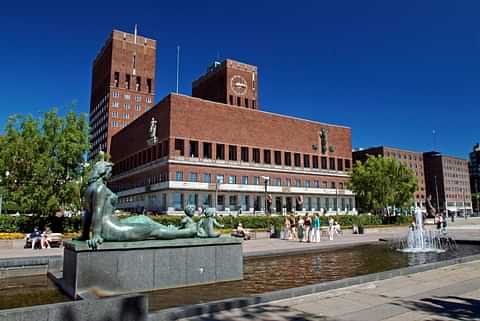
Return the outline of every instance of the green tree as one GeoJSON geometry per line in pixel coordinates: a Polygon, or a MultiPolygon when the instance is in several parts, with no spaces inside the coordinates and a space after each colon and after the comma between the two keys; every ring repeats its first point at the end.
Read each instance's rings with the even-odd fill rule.
{"type": "Polygon", "coordinates": [[[351,180],[348,187],[356,194],[357,200],[361,209],[376,213],[380,213],[389,206],[393,206],[397,208],[403,208],[410,207],[414,199],[414,194],[417,189],[417,181],[414,171],[392,158],[369,156],[365,163],[357,162],[351,172],[351,180]]]}
{"type": "Polygon", "coordinates": [[[55,213],[59,208],[72,209],[80,209],[80,191],[84,182],[83,178],[85,171],[85,155],[89,148],[87,119],[85,115],[77,115],[73,110],[64,117],[59,116],[55,108],[36,119],[29,115],[17,115],[9,117],[5,130],[5,134],[0,141],[0,176],[2,180],[1,184],[7,201],[4,206],[7,210],[14,211],[37,213],[43,215],[55,213]]]}

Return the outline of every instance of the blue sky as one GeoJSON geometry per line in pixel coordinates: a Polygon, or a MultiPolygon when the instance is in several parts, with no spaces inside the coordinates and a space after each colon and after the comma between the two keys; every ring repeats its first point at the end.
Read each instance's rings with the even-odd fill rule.
{"type": "Polygon", "coordinates": [[[191,94],[191,82],[206,70],[207,65],[218,57],[235,59],[259,66],[260,107],[264,110],[352,127],[354,148],[384,145],[420,151],[431,150],[434,144],[432,130],[436,130],[436,148],[448,154],[466,158],[474,143],[480,140],[479,120],[480,116],[480,2],[431,0],[415,1],[301,1],[122,1],[33,1],[1,2],[0,7],[0,64],[3,76],[0,80],[0,127],[4,126],[8,115],[19,112],[37,114],[54,106],[66,111],[75,100],[78,112],[88,112],[92,61],[113,28],[129,31],[138,23],[140,34],[157,40],[157,101],[175,89],[176,46],[181,45],[180,93],[191,94]]]}

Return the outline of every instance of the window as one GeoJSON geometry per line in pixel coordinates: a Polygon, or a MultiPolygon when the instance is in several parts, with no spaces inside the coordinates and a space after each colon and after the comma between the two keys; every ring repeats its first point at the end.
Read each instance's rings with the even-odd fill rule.
{"type": "Polygon", "coordinates": [[[117,108],[119,107],[119,102],[118,101],[114,101],[112,104],[112,107],[117,108]]]}
{"type": "Polygon", "coordinates": [[[128,74],[126,74],[125,88],[128,89],[130,89],[130,82],[131,76],[128,74]]]}
{"type": "Polygon", "coordinates": [[[204,173],[203,178],[203,182],[206,183],[211,183],[211,174],[209,173],[204,173]]]}
{"type": "Polygon", "coordinates": [[[190,151],[189,156],[192,157],[198,158],[199,157],[198,150],[198,142],[196,141],[190,141],[190,151]]]}
{"type": "Polygon", "coordinates": [[[141,111],[141,104],[136,104],[136,111],[141,111]]]}
{"type": "Polygon", "coordinates": [[[271,164],[271,151],[269,150],[264,150],[264,163],[267,164],[271,164]]]}
{"type": "Polygon", "coordinates": [[[230,105],[233,105],[233,95],[229,95],[229,99],[230,105]]]}
{"type": "Polygon", "coordinates": [[[114,75],[114,86],[118,88],[119,86],[119,72],[115,72],[114,75]]]}
{"type": "Polygon", "coordinates": [[[126,112],[123,116],[124,119],[129,119],[130,115],[127,113],[126,112]]]}
{"type": "Polygon", "coordinates": [[[245,107],[248,108],[249,106],[249,102],[248,98],[245,98],[245,107]]]}
{"type": "Polygon", "coordinates": [[[316,188],[320,188],[320,181],[316,180],[314,182],[314,187],[316,188]]]}
{"type": "Polygon", "coordinates": [[[141,77],[139,76],[136,77],[136,82],[135,87],[136,91],[140,91],[141,89],[141,77]]]}
{"type": "Polygon", "coordinates": [[[275,165],[280,165],[282,164],[281,159],[281,151],[274,151],[274,155],[275,165]]]}
{"type": "Polygon", "coordinates": [[[152,79],[148,78],[147,79],[147,89],[148,93],[151,93],[152,91],[152,79]]]}
{"type": "Polygon", "coordinates": [[[175,178],[177,182],[178,181],[183,181],[183,172],[181,171],[177,171],[176,174],[175,178]]]}
{"type": "Polygon", "coordinates": [[[216,144],[216,159],[224,160],[225,158],[225,145],[223,144],[216,144]]]}
{"type": "Polygon", "coordinates": [[[233,209],[235,209],[237,205],[238,201],[237,197],[236,195],[232,195],[230,196],[229,197],[229,206],[233,209]]]}
{"type": "Polygon", "coordinates": [[[112,112],[112,117],[118,117],[118,112],[112,112]]]}
{"type": "Polygon", "coordinates": [[[284,155],[284,162],[285,166],[291,166],[291,153],[289,152],[285,152],[284,155]]]}
{"type": "Polygon", "coordinates": [[[253,179],[253,184],[256,185],[260,185],[260,177],[258,176],[254,176],[253,179]]]}
{"type": "Polygon", "coordinates": [[[180,156],[184,156],[184,140],[182,139],[175,139],[175,150],[180,152],[180,156]]]}
{"type": "Polygon", "coordinates": [[[253,148],[252,151],[252,157],[254,162],[256,163],[260,163],[260,149],[256,148],[253,148]]]}
{"type": "Polygon", "coordinates": [[[242,184],[247,185],[249,184],[248,179],[250,177],[246,176],[242,176],[242,184]]]}
{"type": "Polygon", "coordinates": [[[275,184],[274,182],[275,186],[281,186],[281,178],[275,178],[275,184]]]}
{"type": "Polygon", "coordinates": [[[248,162],[249,160],[249,154],[248,147],[241,147],[241,160],[245,162],[248,162]]]}
{"type": "Polygon", "coordinates": [[[211,159],[212,157],[212,144],[207,142],[204,142],[203,145],[203,158],[211,159]]]}
{"type": "Polygon", "coordinates": [[[301,180],[299,179],[295,179],[295,186],[297,187],[301,187],[301,180]]]}
{"type": "Polygon", "coordinates": [[[304,154],[303,157],[304,155],[303,159],[304,157],[304,168],[309,168],[310,166],[310,155],[304,154]]]}
{"type": "Polygon", "coordinates": [[[286,186],[290,187],[291,185],[291,178],[287,178],[286,181],[286,186]]]}
{"type": "Polygon", "coordinates": [[[118,122],[116,121],[112,121],[112,127],[118,127],[118,122]]]}
{"type": "Polygon", "coordinates": [[[114,91],[112,95],[114,95],[112,96],[116,98],[120,97],[119,92],[114,91]]]}
{"type": "Polygon", "coordinates": [[[240,106],[241,106],[241,98],[239,97],[237,97],[237,105],[240,106]]]}
{"type": "Polygon", "coordinates": [[[194,172],[190,173],[190,182],[197,182],[198,178],[198,174],[196,173],[192,173],[194,172]]]}
{"type": "Polygon", "coordinates": [[[254,100],[252,100],[252,108],[255,109],[256,107],[256,101],[254,100]]]}
{"type": "Polygon", "coordinates": [[[147,97],[146,100],[147,103],[151,103],[152,101],[151,97],[147,97]]]}
{"type": "Polygon", "coordinates": [[[321,168],[323,169],[327,169],[327,157],[321,157],[321,168]]]}
{"type": "Polygon", "coordinates": [[[128,110],[130,109],[130,104],[129,103],[125,103],[124,106],[125,109],[128,110]]]}
{"type": "Polygon", "coordinates": [[[343,171],[343,159],[339,159],[341,158],[337,159],[337,170],[339,171],[343,171]]]}
{"type": "Polygon", "coordinates": [[[306,188],[310,188],[310,181],[309,180],[305,180],[304,183],[304,187],[306,188]]]}
{"type": "Polygon", "coordinates": [[[336,183],[335,182],[331,182],[331,188],[334,189],[336,188],[336,183]]]}
{"type": "Polygon", "coordinates": [[[135,95],[135,101],[140,102],[141,102],[141,96],[137,95],[136,97],[135,95]]]}
{"type": "Polygon", "coordinates": [[[231,145],[229,145],[229,160],[233,161],[237,161],[237,146],[231,145]]]}
{"type": "Polygon", "coordinates": [[[314,169],[318,169],[319,167],[319,160],[317,155],[313,155],[312,158],[312,166],[314,169]]]}
{"type": "Polygon", "coordinates": [[[351,163],[350,159],[345,159],[345,169],[347,169],[347,170],[351,168],[351,163]]]}
{"type": "Polygon", "coordinates": [[[329,169],[331,170],[335,170],[335,158],[331,158],[333,157],[329,158],[329,169]]]}
{"type": "Polygon", "coordinates": [[[299,153],[295,153],[294,156],[294,166],[296,167],[300,167],[301,165],[301,158],[299,153]]]}
{"type": "Polygon", "coordinates": [[[228,177],[228,184],[236,184],[236,176],[231,175],[229,176],[228,177]]]}
{"type": "Polygon", "coordinates": [[[217,175],[216,178],[216,183],[219,184],[223,184],[224,182],[224,176],[222,175],[217,175]]]}

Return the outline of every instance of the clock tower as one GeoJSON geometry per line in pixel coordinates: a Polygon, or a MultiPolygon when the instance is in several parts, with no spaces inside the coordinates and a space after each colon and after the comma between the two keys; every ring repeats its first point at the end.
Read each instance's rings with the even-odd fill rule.
{"type": "Polygon", "coordinates": [[[227,104],[234,106],[253,109],[259,109],[258,102],[258,74],[257,67],[229,59],[220,63],[215,61],[208,69],[207,73],[203,75],[192,83],[192,96],[204,99],[227,104]]]}

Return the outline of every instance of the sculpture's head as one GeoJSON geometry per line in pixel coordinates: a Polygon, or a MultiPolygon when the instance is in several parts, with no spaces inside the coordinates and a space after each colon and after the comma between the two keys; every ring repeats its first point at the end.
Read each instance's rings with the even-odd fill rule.
{"type": "Polygon", "coordinates": [[[215,212],[213,208],[206,208],[204,211],[204,215],[207,217],[213,217],[215,212]]]}
{"type": "Polygon", "coordinates": [[[184,212],[187,216],[192,217],[194,215],[195,209],[195,205],[191,204],[190,204],[186,205],[186,206],[184,210],[184,212]]]}
{"type": "Polygon", "coordinates": [[[112,168],[113,164],[105,160],[105,154],[102,152],[100,152],[99,155],[100,160],[96,162],[91,172],[88,180],[89,184],[97,181],[101,179],[105,179],[105,180],[110,178],[112,173],[112,168]]]}

